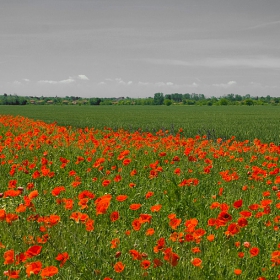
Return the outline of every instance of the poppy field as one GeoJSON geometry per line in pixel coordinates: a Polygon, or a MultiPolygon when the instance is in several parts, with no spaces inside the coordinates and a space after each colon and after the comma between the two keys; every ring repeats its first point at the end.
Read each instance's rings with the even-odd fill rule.
{"type": "Polygon", "coordinates": [[[155,132],[133,131],[122,129],[84,127],[77,128],[39,121],[20,116],[0,115],[0,279],[67,279],[72,280],[87,279],[222,279],[280,279],[280,169],[279,164],[280,146],[272,142],[265,142],[259,139],[239,140],[234,136],[214,139],[202,134],[186,138],[184,128],[179,128],[173,133],[162,129],[155,132]]]}

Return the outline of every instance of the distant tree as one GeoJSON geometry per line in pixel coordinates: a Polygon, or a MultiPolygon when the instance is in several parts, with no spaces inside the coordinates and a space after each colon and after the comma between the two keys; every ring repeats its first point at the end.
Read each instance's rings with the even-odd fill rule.
{"type": "Polygon", "coordinates": [[[183,95],[178,93],[173,93],[175,94],[171,94],[171,99],[175,101],[176,102],[182,102],[183,98],[183,95]]]}
{"type": "Polygon", "coordinates": [[[266,102],[269,103],[270,103],[271,99],[270,95],[267,95],[265,99],[266,102]]]}
{"type": "Polygon", "coordinates": [[[229,94],[225,97],[228,99],[228,100],[232,102],[233,101],[235,101],[235,97],[233,93],[229,94]]]}
{"type": "Polygon", "coordinates": [[[228,100],[226,98],[222,98],[221,100],[220,98],[219,104],[224,106],[227,105],[228,105],[228,100]]]}
{"type": "Polygon", "coordinates": [[[100,105],[100,104],[102,100],[99,98],[90,98],[89,102],[91,106],[92,105],[100,105]]]}
{"type": "Polygon", "coordinates": [[[164,101],[164,98],[163,93],[155,93],[154,96],[154,104],[157,105],[162,105],[164,101]]]}
{"type": "Polygon", "coordinates": [[[250,106],[254,105],[254,101],[251,99],[247,99],[244,101],[245,105],[250,106]]]}

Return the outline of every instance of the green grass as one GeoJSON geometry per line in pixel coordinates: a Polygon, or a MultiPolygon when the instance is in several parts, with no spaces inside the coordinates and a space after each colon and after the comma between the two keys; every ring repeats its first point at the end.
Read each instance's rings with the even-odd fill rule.
{"type": "Polygon", "coordinates": [[[239,140],[252,140],[257,138],[265,142],[273,142],[279,145],[280,141],[280,110],[280,106],[214,106],[210,107],[202,106],[98,106],[68,106],[51,105],[47,106],[0,106],[0,114],[25,116],[37,120],[42,120],[48,123],[57,122],[58,125],[77,127],[94,127],[100,129],[106,127],[110,127],[114,129],[123,128],[130,131],[134,131],[140,128],[144,131],[156,132],[160,129],[165,130],[169,130],[172,134],[177,133],[179,128],[184,128],[184,136],[189,137],[199,134],[206,134],[210,139],[220,138],[229,138],[234,135],[239,140]]]}

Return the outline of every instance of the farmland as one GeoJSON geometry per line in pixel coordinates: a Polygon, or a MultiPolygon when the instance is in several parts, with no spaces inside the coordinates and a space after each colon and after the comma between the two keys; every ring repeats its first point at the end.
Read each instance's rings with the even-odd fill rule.
{"type": "Polygon", "coordinates": [[[279,230],[280,218],[279,115],[279,107],[216,106],[211,107],[157,106],[146,107],[136,106],[21,106],[0,106],[0,279],[83,279],[115,280],[120,279],[219,279],[280,279],[280,253],[279,230]]]}
{"type": "Polygon", "coordinates": [[[57,122],[58,125],[77,127],[94,127],[100,129],[107,127],[114,129],[123,128],[130,131],[134,131],[140,128],[144,131],[149,131],[154,133],[159,130],[169,130],[173,135],[181,127],[184,131],[184,136],[189,137],[199,134],[206,134],[209,138],[216,139],[220,137],[226,139],[234,136],[239,140],[253,140],[257,138],[265,142],[269,142],[280,143],[280,133],[278,129],[280,126],[280,106],[169,106],[78,106],[38,106],[0,106],[0,114],[20,115],[37,120],[42,120],[48,123],[57,122]]]}

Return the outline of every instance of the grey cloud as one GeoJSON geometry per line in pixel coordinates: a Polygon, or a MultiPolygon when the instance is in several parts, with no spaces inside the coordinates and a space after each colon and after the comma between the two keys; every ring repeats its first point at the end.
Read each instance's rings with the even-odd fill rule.
{"type": "Polygon", "coordinates": [[[144,59],[145,62],[153,64],[162,65],[180,66],[201,67],[213,68],[234,67],[242,67],[261,68],[265,68],[280,69],[280,57],[257,56],[255,57],[244,57],[230,58],[207,58],[203,60],[188,61],[182,60],[160,59],[144,59]]]}
{"type": "Polygon", "coordinates": [[[274,21],[270,22],[267,22],[253,26],[248,28],[249,29],[256,29],[260,28],[267,27],[280,24],[280,21],[274,21]]]}

